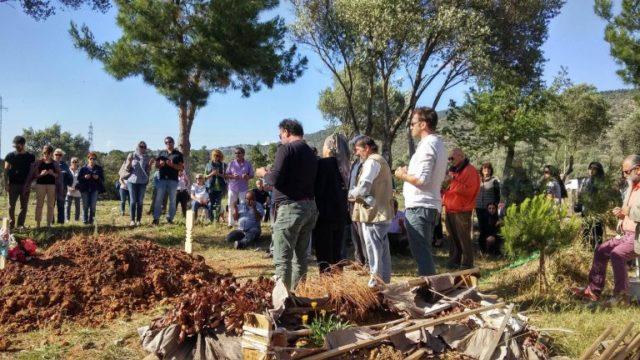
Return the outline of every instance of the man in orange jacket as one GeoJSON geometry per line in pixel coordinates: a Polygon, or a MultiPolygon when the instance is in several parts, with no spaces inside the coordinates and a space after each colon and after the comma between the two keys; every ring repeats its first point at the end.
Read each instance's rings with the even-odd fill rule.
{"type": "Polygon", "coordinates": [[[471,241],[472,215],[480,185],[480,177],[477,170],[469,161],[461,149],[456,148],[451,151],[449,159],[451,166],[445,179],[446,189],[443,194],[443,204],[446,210],[446,220],[445,224],[450,237],[450,250],[448,267],[453,268],[472,268],[474,264],[474,250],[471,241]]]}

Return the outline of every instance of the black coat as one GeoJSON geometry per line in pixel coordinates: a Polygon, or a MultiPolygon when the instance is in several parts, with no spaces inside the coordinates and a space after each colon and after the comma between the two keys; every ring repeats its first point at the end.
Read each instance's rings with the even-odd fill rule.
{"type": "Polygon", "coordinates": [[[347,190],[339,170],[338,164],[336,158],[332,157],[322,158],[318,160],[318,167],[315,184],[315,200],[319,212],[318,223],[331,223],[339,225],[346,225],[350,223],[350,219],[347,198],[347,190]]]}

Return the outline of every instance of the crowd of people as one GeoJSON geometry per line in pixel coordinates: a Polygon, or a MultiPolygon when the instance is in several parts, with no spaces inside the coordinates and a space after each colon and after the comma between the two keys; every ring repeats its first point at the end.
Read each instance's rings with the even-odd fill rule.
{"type": "MultiPolygon", "coordinates": [[[[129,201],[131,226],[140,226],[147,183],[153,182],[154,187],[152,203],[153,224],[158,224],[165,210],[167,223],[173,223],[178,203],[184,214],[189,206],[197,214],[202,209],[211,221],[219,220],[226,212],[228,226],[234,228],[226,238],[237,248],[244,248],[261,235],[261,222],[270,222],[272,227],[271,251],[276,275],[291,289],[306,275],[310,251],[314,249],[320,273],[331,271],[346,257],[347,239],[353,243],[355,261],[368,266],[370,273],[369,286],[376,287],[391,281],[391,247],[408,247],[421,276],[437,274],[432,249],[441,238],[443,222],[449,236],[448,269],[465,269],[474,267],[475,249],[472,238],[474,212],[478,221],[478,243],[481,253],[500,256],[502,241],[499,230],[506,207],[519,204],[536,192],[545,194],[560,205],[567,196],[563,177],[555,167],[547,165],[539,182],[530,181],[520,161],[514,160],[511,170],[502,182],[495,177],[492,163],[482,163],[478,170],[460,148],[447,149],[444,139],[437,133],[438,115],[433,109],[424,107],[415,109],[410,118],[411,134],[419,143],[407,166],[399,167],[393,171],[370,136],[358,135],[349,141],[341,134],[332,134],[325,140],[320,153],[306,143],[302,126],[297,120],[285,119],[278,125],[280,142],[272,166],[254,169],[241,147],[235,148],[233,161],[225,164],[221,150],[213,150],[203,172],[195,175],[193,185],[184,169],[184,160],[172,137],[165,137],[165,149],[155,157],[148,154],[146,143],[140,142],[135,151],[129,154],[120,169],[118,182],[121,198],[121,215],[129,201]],[[394,184],[401,180],[404,210],[400,210],[394,194],[394,184]],[[251,191],[249,184],[255,177],[257,185],[251,191]],[[228,200],[226,208],[221,205],[225,193],[228,200]]],[[[41,225],[43,207],[46,199],[47,209],[46,226],[53,224],[56,203],[59,223],[69,220],[73,208],[78,221],[81,202],[83,223],[90,224],[94,222],[97,197],[104,189],[104,173],[92,151],[82,167],[78,158],[72,158],[69,166],[63,161],[64,151],[45,145],[39,159],[25,151],[25,139],[19,136],[14,139],[15,151],[6,156],[5,164],[11,226],[24,227],[30,189],[34,189],[36,196],[35,218],[37,226],[41,225]],[[18,199],[21,207],[17,219],[15,213],[18,199]]],[[[637,229],[640,211],[640,155],[626,158],[622,169],[629,182],[623,207],[612,210],[621,221],[622,236],[603,243],[604,225],[596,222],[588,231],[599,236],[588,288],[574,290],[575,294],[593,299],[598,297],[602,289],[607,261],[611,260],[615,276],[615,294],[624,294],[628,287],[624,264],[640,252],[637,229]]],[[[603,166],[595,161],[589,165],[589,178],[581,183],[579,198],[592,195],[604,173],[603,166]]]]}

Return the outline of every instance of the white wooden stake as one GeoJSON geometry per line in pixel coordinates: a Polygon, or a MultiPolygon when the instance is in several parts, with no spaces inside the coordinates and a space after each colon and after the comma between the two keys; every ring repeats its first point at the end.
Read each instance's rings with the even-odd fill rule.
{"type": "MultiPolygon", "coordinates": [[[[9,219],[7,218],[3,218],[2,221],[2,231],[3,233],[6,231],[8,235],[9,233],[9,219]]],[[[6,257],[4,256],[0,256],[0,270],[4,270],[4,269],[6,265],[6,257]]]]}
{"type": "Polygon", "coordinates": [[[193,210],[187,210],[186,215],[186,230],[185,247],[185,251],[189,254],[193,253],[192,252],[192,233],[194,221],[194,214],[193,210]]]}

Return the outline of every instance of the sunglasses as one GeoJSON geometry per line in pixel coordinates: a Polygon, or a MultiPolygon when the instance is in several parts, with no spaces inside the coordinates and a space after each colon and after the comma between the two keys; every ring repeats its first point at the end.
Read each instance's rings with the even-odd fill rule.
{"type": "Polygon", "coordinates": [[[240,152],[235,152],[235,155],[244,155],[244,153],[240,152]]]}
{"type": "Polygon", "coordinates": [[[59,157],[64,156],[61,154],[54,154],[54,156],[59,157]]]}
{"type": "Polygon", "coordinates": [[[638,169],[638,165],[635,166],[630,169],[625,171],[626,170],[622,170],[623,174],[628,175],[630,175],[632,171],[636,169],[637,167],[638,169]]]}
{"type": "Polygon", "coordinates": [[[148,147],[141,145],[139,146],[138,147],[142,149],[146,149],[148,147]]]}
{"type": "Polygon", "coordinates": [[[72,161],[72,163],[78,163],[78,161],[72,161]]]}
{"type": "Polygon", "coordinates": [[[96,158],[89,158],[89,160],[94,160],[95,162],[96,158]]]}

